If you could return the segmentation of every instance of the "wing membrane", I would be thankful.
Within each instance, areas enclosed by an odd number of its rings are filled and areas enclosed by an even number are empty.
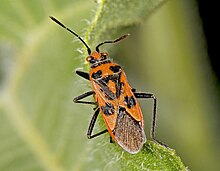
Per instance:
[[[116,139],[118,144],[127,151],[134,154],[140,151],[143,145],[146,141],[144,130],[139,122],[132,118],[131,115],[128,114],[124,108],[123,110],[119,110],[119,112],[116,121],[116,125],[114,130],[114,134],[115,138]]]

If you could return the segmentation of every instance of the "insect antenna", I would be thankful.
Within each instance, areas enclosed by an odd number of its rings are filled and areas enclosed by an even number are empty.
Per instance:
[[[128,34],[130,33],[126,34],[120,37],[115,40],[107,41],[105,41],[97,45],[96,50],[98,53],[99,51],[99,47],[103,45],[103,44],[110,43],[115,43],[124,39],[131,34]]]
[[[70,29],[63,24],[58,20],[52,16],[49,16],[52,20],[65,29],[76,36],[86,47],[89,55],[91,54],[91,49],[89,47],[82,38]]]

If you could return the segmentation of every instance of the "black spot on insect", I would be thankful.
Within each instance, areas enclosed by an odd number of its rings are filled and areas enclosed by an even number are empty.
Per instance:
[[[105,83],[107,85],[110,79],[109,76],[105,76],[107,77],[102,78],[103,83]]]
[[[105,93],[105,97],[109,100],[115,100],[115,94],[110,91],[106,92]]]
[[[115,73],[119,72],[121,68],[121,67],[117,65],[115,66],[110,66],[110,68],[109,69]]]
[[[109,76],[107,76],[105,77],[94,81],[100,86],[100,90],[105,93],[105,97],[109,100],[115,100],[116,97],[114,93],[109,89],[108,85],[109,79],[110,81]]]
[[[117,83],[116,86],[116,98],[119,98],[123,91],[123,89],[124,83],[122,82],[121,81],[117,87]]]
[[[116,94],[116,98],[119,98],[120,94],[121,96],[121,91],[123,87],[124,83],[120,82],[121,73],[119,73],[117,74],[109,75],[105,77],[100,80],[100,84],[102,81],[102,85],[108,87],[108,84],[110,80],[114,82],[115,83],[116,93],[115,95],[114,95],[114,99],[110,99],[110,100],[114,100],[115,98],[115,96]]]
[[[110,102],[109,104],[107,101],[106,106],[101,106],[102,112],[106,115],[110,115],[114,114],[114,107]]]
[[[123,107],[121,106],[120,105],[118,109],[119,111],[118,115],[119,113],[119,115],[123,112],[127,110]]]
[[[119,81],[120,74],[115,74],[113,75],[109,75],[103,78],[102,79],[102,83],[103,81],[106,85],[107,87],[107,85],[110,80],[116,83],[117,83],[118,79]]]
[[[95,72],[92,74],[92,78],[97,79],[102,77],[102,71],[101,70],[97,70],[99,71]]]
[[[130,96],[125,96],[125,97],[124,101],[128,108],[131,108],[136,105],[136,102],[133,96],[129,97]]]

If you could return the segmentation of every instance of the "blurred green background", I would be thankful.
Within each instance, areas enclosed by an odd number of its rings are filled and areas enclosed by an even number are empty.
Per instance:
[[[82,44],[48,19],[48,15],[54,15],[80,35],[84,34],[89,23],[94,17],[97,2],[89,0],[40,1],[26,0],[20,1],[0,0],[0,111],[0,171],[25,171],[52,170],[57,171],[74,170],[107,170],[107,165],[115,165],[110,161],[106,162],[103,151],[105,144],[100,143],[100,139],[92,140],[87,140],[86,135],[87,127],[92,114],[92,107],[72,104],[73,97],[78,95],[89,89],[89,83],[74,74],[75,69],[85,68],[84,60],[78,51]],[[131,36],[119,44],[108,47],[110,56],[122,66],[127,74],[130,84],[138,90],[154,93],[158,99],[158,114],[156,136],[175,150],[189,170],[197,171],[218,170],[220,157],[219,142],[219,106],[218,87],[214,83],[215,78],[210,66],[206,50],[206,43],[204,39],[196,2],[191,0],[169,0],[153,10],[145,20],[133,26],[130,30]],[[152,103],[149,99],[148,103],[141,102],[145,120],[147,137],[149,137],[151,119]],[[108,156],[107,158],[117,158],[117,156]]]

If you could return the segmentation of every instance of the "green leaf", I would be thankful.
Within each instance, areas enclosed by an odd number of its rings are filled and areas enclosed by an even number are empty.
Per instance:
[[[126,33],[142,22],[148,16],[164,2],[163,0],[144,0],[131,2],[127,0],[122,0],[106,1],[108,0],[97,1],[99,7],[95,8],[96,4],[90,1],[29,1],[25,0],[21,1],[11,1],[1,0],[0,33],[0,65],[1,63],[0,74],[1,88],[0,97],[0,170],[32,171],[37,170],[59,171],[72,170],[138,170],[184,170],[185,168],[180,159],[173,150],[148,141],[141,152],[135,155],[128,154],[116,144],[110,144],[108,135],[91,140],[86,139],[86,129],[93,112],[92,107],[73,104],[72,98],[87,90],[89,83],[75,76],[72,71],[81,66],[88,69],[88,65],[81,64],[85,59],[86,53],[81,54],[76,51],[80,47],[84,46],[79,42],[70,43],[73,38],[66,32],[52,22],[48,17],[50,15],[57,17],[70,28],[80,35],[85,34],[85,39],[92,48],[102,41],[118,37],[123,33]],[[100,121],[97,125],[97,131],[106,128],[100,117]],[[81,19],[88,18],[92,15],[94,15],[90,25]],[[90,11],[96,9],[93,13]]]
[[[124,33],[144,21],[145,18],[151,14],[154,10],[165,2],[165,0],[145,0],[135,1],[131,3],[129,0],[122,0],[124,1],[116,0],[112,1],[104,0],[100,1],[100,2],[95,14],[94,18],[91,24],[88,28],[86,34],[86,40],[90,39],[89,43],[93,46],[97,45],[100,41],[101,40],[106,40],[111,39],[115,36],[116,37],[119,35],[124,34]]]

